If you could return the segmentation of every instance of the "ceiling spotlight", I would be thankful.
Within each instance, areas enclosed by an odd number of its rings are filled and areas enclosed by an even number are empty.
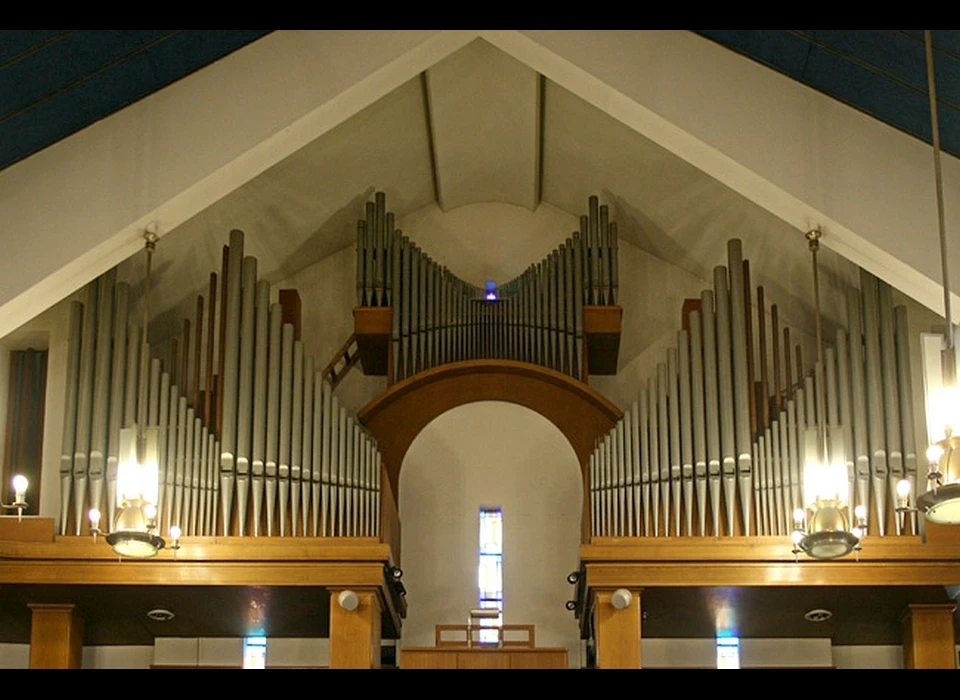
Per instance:
[[[565,608],[569,611],[573,611],[577,609],[577,604],[575,600],[568,600],[565,604]]]
[[[812,609],[804,614],[804,618],[808,621],[814,623],[821,623],[831,619],[833,614],[830,610],[824,609]]]
[[[157,622],[167,622],[173,619],[175,616],[173,612],[166,609],[159,608],[150,610],[145,614],[150,619]]]
[[[572,585],[576,585],[580,578],[580,571],[575,571],[568,574],[567,578],[567,582]]]

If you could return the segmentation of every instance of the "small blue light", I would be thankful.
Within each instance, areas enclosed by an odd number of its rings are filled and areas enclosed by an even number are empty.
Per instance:
[[[495,281],[488,280],[485,284],[486,291],[485,296],[486,300],[492,301],[493,300],[497,300],[498,296],[497,291],[497,286]]]

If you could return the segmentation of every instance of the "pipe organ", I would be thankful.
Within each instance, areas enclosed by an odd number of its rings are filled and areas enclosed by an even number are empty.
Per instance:
[[[386,210],[386,194],[377,191],[373,202],[366,203],[365,216],[357,224],[356,286],[358,307],[388,307],[392,309],[390,341],[394,382],[439,365],[471,359],[507,359],[528,362],[560,371],[579,379],[586,379],[583,318],[585,306],[616,306],[618,293],[617,224],[609,221],[609,208],[592,195],[588,200],[588,213],[580,217],[579,228],[544,260],[529,267],[521,275],[491,291],[461,280],[435,261],[395,227],[394,215]]]
[[[88,509],[99,508],[112,528],[116,512],[120,429],[134,425],[140,372],[146,372],[147,425],[159,427],[159,496],[157,521],[163,534],[177,524],[185,535],[380,536],[381,460],[375,439],[339,403],[311,357],[306,357],[294,323],[284,320],[284,306],[270,301],[270,284],[257,278],[257,259],[243,254],[244,233],[234,229],[224,250],[217,307],[218,274],[211,273],[208,299],[198,296],[196,321],[185,320],[182,343],[173,338],[165,357],[151,357],[148,367],[138,366],[143,329],[133,319],[130,285],[117,281],[115,268],[86,286],[82,301],[71,302],[61,464],[60,533],[82,534]]]
[[[602,537],[671,536],[790,535],[794,510],[809,504],[803,466],[818,453],[816,430],[819,420],[826,424],[828,460],[846,473],[846,491],[840,495],[852,515],[855,504],[867,507],[870,535],[901,534],[901,529],[918,532],[915,513],[902,525],[896,514],[896,482],[905,477],[911,482],[911,502],[917,486],[917,460],[905,306],[893,306],[890,286],[861,269],[859,289],[847,290],[847,328],[837,328],[834,343],[825,347],[824,367],[804,365],[800,345],[791,346],[789,328],[780,328],[776,304],[766,308],[762,289],[749,290],[749,260],[744,260],[739,239],[728,241],[726,266],[715,267],[713,289],[704,289],[696,303],[685,305],[684,321],[675,341],[615,428],[598,439],[589,464],[591,532]],[[817,385],[823,383],[825,406],[817,406]],[[754,327],[758,335],[759,363],[754,363]],[[767,347],[772,355],[772,378],[767,365]]]

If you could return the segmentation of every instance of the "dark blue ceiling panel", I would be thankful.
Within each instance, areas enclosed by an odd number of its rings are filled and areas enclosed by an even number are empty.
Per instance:
[[[925,51],[922,30],[693,30],[698,34],[755,60],[867,114],[928,143],[932,141]],[[960,156],[960,32],[952,30],[933,30],[933,42],[941,148],[952,155]]]
[[[0,69],[0,170],[111,114],[267,34],[270,30],[86,30],[51,32],[10,30],[0,32]]]

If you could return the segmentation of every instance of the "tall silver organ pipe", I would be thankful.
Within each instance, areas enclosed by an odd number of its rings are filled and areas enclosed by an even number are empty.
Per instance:
[[[539,364],[582,380],[587,374],[583,349],[583,306],[616,305],[618,280],[617,228],[606,205],[600,205],[596,195],[588,199],[588,215],[581,217],[581,227],[539,263],[528,267],[520,276],[489,290],[458,279],[394,228],[394,216],[386,210],[386,197],[381,191],[365,206],[365,218],[357,221],[356,297],[359,306],[392,308],[390,339],[394,382],[441,364],[473,359],[509,359]]]
[[[231,231],[219,325],[215,301],[216,275],[211,276],[209,305],[198,297],[195,346],[188,337],[190,322],[183,323],[185,336],[171,338],[164,349],[140,368],[141,328],[132,317],[137,305],[126,282],[118,282],[115,268],[89,284],[70,306],[62,448],[60,463],[60,533],[82,534],[90,507],[106,508],[100,528],[112,528],[116,506],[116,486],[120,429],[134,425],[141,371],[145,373],[147,425],[159,428],[158,522],[164,535],[176,524],[186,536],[379,536],[380,459],[374,438],[342,409],[290,324],[284,324],[284,305],[270,302],[270,283],[257,279],[257,258],[243,255],[243,233]],[[394,276],[386,262],[403,251],[387,246],[382,257],[372,259],[382,274],[375,298],[391,304]],[[223,375],[214,376],[213,346],[224,348]],[[393,218],[385,215],[377,227],[391,228]],[[204,340],[203,308],[211,309]],[[222,400],[223,407],[218,434],[216,405]],[[202,343],[207,351],[206,369],[201,366]],[[435,311],[433,325],[442,325],[442,316]],[[435,304],[441,287],[434,287]],[[440,343],[431,352],[437,357]]]
[[[789,328],[780,328],[775,304],[768,309],[758,288],[758,304],[746,306],[743,279],[733,271],[746,269],[738,240],[729,243],[727,265],[714,268],[714,286],[687,303],[685,329],[678,332],[675,347],[668,348],[616,427],[598,439],[590,459],[591,527],[593,536],[740,536],[745,535],[786,536],[793,527],[792,512],[808,505],[803,490],[804,436],[822,420],[827,429],[829,459],[846,465],[848,477],[840,498],[851,513],[856,504],[871,505],[870,533],[902,534],[893,517],[892,473],[917,481],[917,460],[905,306],[894,306],[889,287],[865,271],[860,272],[861,289],[847,289],[847,328],[837,328],[833,345],[825,347],[824,366],[804,366],[799,344],[791,345]],[[755,383],[756,426],[751,426],[743,339],[749,324],[762,336],[761,351],[769,345],[775,363],[772,386],[765,379],[764,359],[759,363],[761,380]],[[825,406],[817,409],[815,382],[824,382]],[[769,313],[774,319],[770,336],[760,315]],[[909,522],[904,532],[915,532],[916,524]],[[787,369],[781,377],[781,356]]]

